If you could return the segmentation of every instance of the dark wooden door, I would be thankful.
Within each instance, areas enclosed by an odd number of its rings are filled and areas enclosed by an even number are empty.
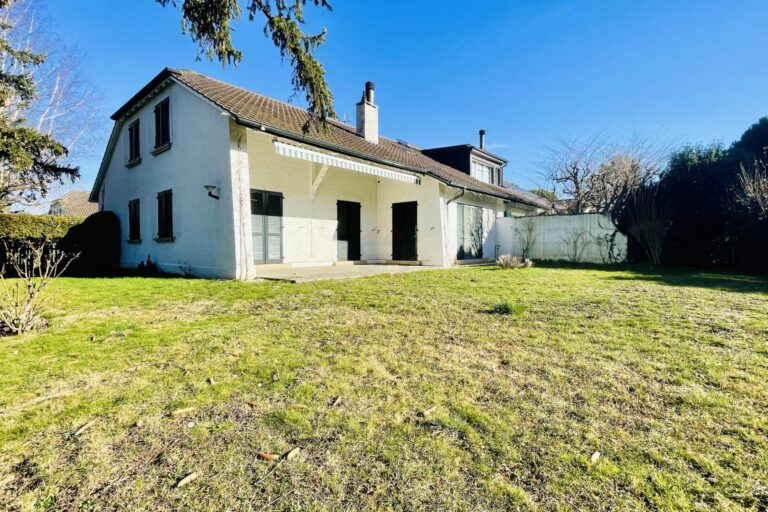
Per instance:
[[[337,204],[337,255],[339,261],[356,261],[361,259],[361,254],[360,239],[361,231],[360,227],[361,207],[360,203],[344,201],[338,201]]]
[[[405,202],[392,204],[392,259],[402,261],[418,259],[417,250],[417,202]]]

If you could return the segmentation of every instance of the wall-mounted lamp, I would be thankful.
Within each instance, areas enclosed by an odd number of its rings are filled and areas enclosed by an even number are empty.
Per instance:
[[[218,200],[219,198],[218,191],[218,187],[214,185],[205,185],[204,187],[207,191],[208,192],[208,196]]]

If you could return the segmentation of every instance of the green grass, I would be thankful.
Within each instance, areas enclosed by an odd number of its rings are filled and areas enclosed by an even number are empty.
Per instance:
[[[0,509],[255,510],[574,510],[766,510],[768,506],[768,281],[762,278],[676,271],[538,268],[506,271],[487,267],[422,272],[301,285],[170,279],[60,279],[51,287],[47,309],[51,325],[48,331],[0,340]],[[257,452],[283,453],[300,446],[300,455],[276,465],[258,460]],[[175,484],[192,471],[200,476],[179,490]],[[91,420],[94,424],[77,438],[71,434]],[[174,410],[191,407],[186,415],[171,415]]]

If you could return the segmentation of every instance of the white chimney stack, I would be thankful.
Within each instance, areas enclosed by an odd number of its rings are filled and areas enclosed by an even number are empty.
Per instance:
[[[377,144],[378,142],[378,108],[374,103],[374,86],[373,82],[369,81],[365,83],[365,90],[361,100],[356,106],[356,129],[357,135],[363,137],[368,141]]]

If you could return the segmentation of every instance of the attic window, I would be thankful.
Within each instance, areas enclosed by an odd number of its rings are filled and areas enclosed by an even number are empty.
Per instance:
[[[138,119],[129,125],[128,130],[129,151],[128,166],[131,167],[141,162],[140,147],[140,122]]]
[[[475,178],[486,183],[493,184],[498,184],[498,168],[494,166],[473,160],[471,166],[471,171],[470,175]]]
[[[153,154],[157,154],[169,148],[171,144],[170,117],[170,102],[168,97],[155,106],[154,110],[155,122],[155,144]]]

